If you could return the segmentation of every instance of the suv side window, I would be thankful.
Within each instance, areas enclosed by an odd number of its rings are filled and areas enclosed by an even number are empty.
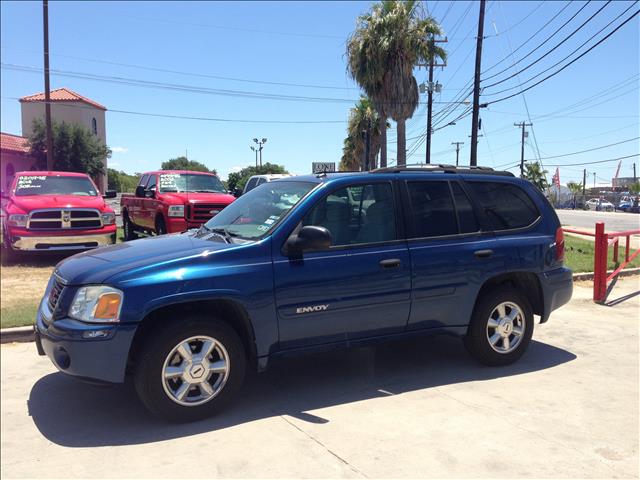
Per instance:
[[[415,181],[406,183],[409,193],[411,216],[413,221],[414,231],[412,237],[417,238],[434,237],[450,235],[455,235],[459,233],[455,210],[448,181]]]
[[[302,224],[322,226],[328,229],[332,236],[332,246],[339,246],[363,244],[391,241],[396,239],[396,221],[391,183],[376,184],[356,185],[340,189],[321,199],[303,219]]]
[[[473,208],[472,204],[460,185],[456,182],[451,182],[452,191],[454,196],[455,205],[458,218],[460,232],[461,234],[477,232],[480,228],[475,214]]]
[[[487,217],[493,230],[497,231],[521,228],[531,225],[540,215],[535,205],[524,190],[517,186],[509,183],[468,181],[467,185],[472,189]]]
[[[246,193],[255,187],[258,180],[258,178],[253,177],[255,178],[250,178],[246,185],[245,190]]]

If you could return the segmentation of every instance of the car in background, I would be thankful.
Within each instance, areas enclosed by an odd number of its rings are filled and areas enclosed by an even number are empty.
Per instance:
[[[261,175],[255,175],[249,178],[241,194],[245,194],[254,188],[264,183],[270,182],[284,178],[291,177],[291,174],[265,174]]]
[[[616,208],[621,211],[626,212],[638,213],[639,209],[638,206],[640,202],[640,199],[631,197],[623,197],[619,203]]]
[[[587,201],[586,205],[589,210],[606,211],[614,211],[614,205],[610,202],[598,198],[594,198]]]
[[[125,240],[133,240],[141,233],[161,235],[167,233],[183,232],[189,229],[198,228],[235,200],[234,196],[229,194],[218,177],[213,173],[181,170],[165,170],[142,173],[134,194],[129,193],[121,195],[121,209]]]
[[[87,249],[116,243],[115,213],[112,208],[105,203],[104,198],[115,198],[116,192],[111,190],[102,195],[90,177],[84,173],[53,171],[23,171],[16,174],[8,190],[2,193],[3,201],[2,214],[4,221],[2,226],[3,242],[3,255],[9,261],[21,252],[44,252]]]

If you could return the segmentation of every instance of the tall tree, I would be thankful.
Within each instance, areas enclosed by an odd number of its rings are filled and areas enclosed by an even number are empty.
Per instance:
[[[215,173],[215,170],[210,170],[207,166],[200,162],[193,160],[189,160],[184,156],[180,156],[169,160],[162,163],[161,168],[163,170],[186,170],[193,171],[208,172]]]
[[[366,140],[363,134],[368,128],[370,136],[370,147],[368,163],[371,169],[376,168],[376,157],[381,147],[381,135],[379,119],[379,115],[373,105],[372,101],[366,96],[361,96],[359,101],[350,111],[347,132],[343,147],[343,155],[340,164],[340,171],[355,171],[364,170],[365,164]],[[387,125],[385,122],[385,130]]]
[[[547,177],[546,179],[547,170],[544,170],[539,162],[526,163],[523,177],[533,183],[536,187],[542,191],[544,191],[548,186]]]
[[[70,171],[86,173],[95,178],[100,174],[106,173],[104,169],[103,160],[111,156],[111,150],[97,137],[88,130],[79,125],[62,122],[54,122],[52,126],[53,138],[53,156],[54,162],[53,169],[61,171]],[[38,167],[44,169],[47,164],[47,151],[46,129],[43,120],[37,119],[33,121],[32,133],[28,139],[31,154],[36,160]]]
[[[418,11],[418,2],[414,0],[403,1],[385,0],[373,5],[370,11],[358,17],[356,28],[347,41],[348,72],[372,100],[379,114],[382,139],[381,166],[386,166],[386,119],[390,118],[397,122],[397,165],[406,165],[406,120],[412,116],[419,102],[417,81],[413,75],[413,69],[419,63],[428,63],[434,58],[446,59],[446,53],[442,48],[435,46],[431,40],[442,32],[434,18],[420,18]]]

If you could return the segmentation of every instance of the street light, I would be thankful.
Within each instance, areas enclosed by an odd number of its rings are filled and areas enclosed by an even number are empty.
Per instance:
[[[258,151],[255,147],[251,146],[250,145],[250,149],[255,152],[255,159],[256,167],[258,167]]]
[[[262,165],[262,155],[263,145],[267,142],[267,138],[263,138],[259,141],[257,137],[252,140],[258,145],[257,149],[252,146],[251,149],[256,151],[256,155],[257,155],[259,151],[260,161],[260,168]],[[257,165],[257,159],[256,161],[256,167]]]

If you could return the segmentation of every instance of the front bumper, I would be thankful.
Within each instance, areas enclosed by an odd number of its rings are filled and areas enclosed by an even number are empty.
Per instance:
[[[200,222],[179,217],[169,217],[166,225],[167,229],[167,233],[180,233],[186,231],[190,229],[197,228],[201,227],[206,221],[200,221]]]
[[[34,330],[39,355],[46,355],[61,372],[77,377],[89,380],[112,383],[124,383],[127,362],[131,345],[136,329],[136,325],[111,325],[89,324],[68,318],[60,319],[47,324],[39,309]],[[104,332],[104,337],[94,338],[95,332]]]
[[[563,305],[569,302],[572,296],[573,288],[573,273],[569,268],[565,267],[560,268],[545,272],[539,275],[540,284],[542,288],[544,303],[544,309],[540,323],[546,322],[549,318],[551,312],[559,308]]]
[[[115,231],[96,234],[75,235],[53,236],[39,236],[11,235],[11,242],[13,249],[21,251],[50,251],[73,250],[92,248],[114,244],[116,240],[116,232]]]

